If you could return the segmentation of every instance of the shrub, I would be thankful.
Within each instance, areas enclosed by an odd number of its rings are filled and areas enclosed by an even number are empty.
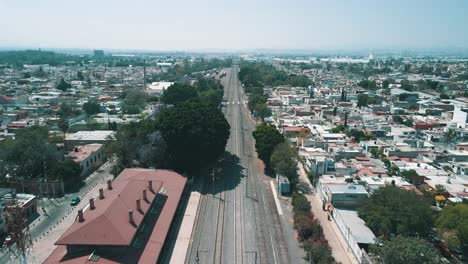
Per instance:
[[[311,209],[310,203],[304,195],[298,193],[294,193],[292,199],[292,203],[294,210],[295,213],[299,213],[301,212],[308,213]]]

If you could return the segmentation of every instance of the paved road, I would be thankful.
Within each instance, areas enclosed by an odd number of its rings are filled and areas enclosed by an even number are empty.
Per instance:
[[[78,192],[65,195],[65,197],[54,199],[50,199],[44,198],[42,202],[38,200],[38,209],[39,217],[30,224],[30,234],[33,246],[28,257],[27,263],[41,263],[55,248],[54,243],[69,226],[71,224],[69,219],[75,219],[76,208],[83,208],[88,202],[85,197],[96,195],[95,189],[104,186],[107,180],[113,178],[110,172],[113,162],[109,161],[101,166],[100,170],[95,172],[85,179],[85,184]],[[16,263],[16,261],[10,258],[12,254],[5,248],[3,248],[0,257],[0,263]],[[70,199],[75,196],[79,196],[82,200],[80,204],[74,207],[69,205]],[[43,205],[45,209],[45,213],[40,209]]]
[[[271,179],[258,172],[259,168],[255,152],[253,138],[251,134],[256,125],[250,117],[245,102],[246,98],[243,92],[238,79],[238,67],[234,66],[226,71],[227,75],[224,79],[226,107],[222,108],[231,127],[231,132],[223,159],[219,161],[209,178],[205,183],[199,207],[192,239],[185,263],[203,263],[300,263],[300,261],[295,261],[297,256],[291,257],[286,239],[296,239],[292,237],[285,238],[283,230],[283,222],[277,211],[269,182]]]

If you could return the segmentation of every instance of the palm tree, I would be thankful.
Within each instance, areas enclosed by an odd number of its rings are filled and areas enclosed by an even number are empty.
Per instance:
[[[444,133],[445,141],[445,147],[447,147],[447,145],[451,143],[455,138],[456,134],[455,135],[455,130],[450,128],[451,129],[449,129]]]

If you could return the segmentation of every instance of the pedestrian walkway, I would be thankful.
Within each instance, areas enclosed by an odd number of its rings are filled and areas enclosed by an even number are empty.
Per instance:
[[[301,163],[299,163],[299,181],[303,184],[308,186],[312,191],[308,193],[303,193],[307,198],[311,204],[313,215],[314,213],[315,218],[319,220],[322,226],[325,237],[328,241],[330,247],[331,247],[333,256],[337,262],[341,262],[343,264],[357,264],[358,262],[352,254],[348,249],[347,243],[336,225],[333,221],[328,220],[328,213],[323,210],[322,206],[322,202],[318,194],[313,191],[314,189],[312,185],[307,177],[306,173]]]
[[[200,192],[192,192],[190,196],[180,228],[171,258],[170,263],[175,264],[184,263],[187,253],[191,239],[192,233],[194,226],[198,208],[199,203],[201,196]]]

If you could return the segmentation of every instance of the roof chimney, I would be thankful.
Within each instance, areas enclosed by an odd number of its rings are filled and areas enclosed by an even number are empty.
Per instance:
[[[107,181],[107,186],[108,190],[112,190],[112,181],[110,180]]]
[[[136,204],[137,210],[141,212],[142,211],[141,207],[141,203],[140,198],[137,198],[136,200]]]
[[[99,191],[99,199],[104,199],[104,193],[103,188],[100,188]]]
[[[90,206],[90,210],[94,210],[95,209],[94,198],[90,198],[89,201]]]
[[[79,152],[79,150],[76,146],[74,149],[74,152]]]
[[[83,222],[84,220],[83,214],[83,210],[81,209],[79,209],[78,212],[78,220],[79,222]]]
[[[129,222],[132,224],[134,224],[133,211],[132,209],[129,209],[128,213],[129,217]]]
[[[146,201],[148,201],[147,194],[147,192],[145,188],[143,191],[143,199]]]
[[[153,188],[152,182],[150,179],[148,182],[149,186],[149,189],[152,193],[154,191]]]

